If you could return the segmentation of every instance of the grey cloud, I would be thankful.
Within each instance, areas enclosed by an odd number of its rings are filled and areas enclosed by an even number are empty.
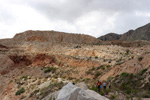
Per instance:
[[[54,29],[50,29],[48,30],[62,29],[60,30],[55,30],[58,31],[73,32],[86,33],[97,37],[105,34],[110,32],[123,33],[129,30],[130,29],[134,29],[150,22],[150,16],[144,16],[146,15],[138,16],[137,17],[136,12],[149,13],[150,15],[150,8],[149,3],[150,5],[150,0],[18,0],[4,0],[5,4],[14,4],[19,5],[28,6],[33,9],[39,14],[43,16],[45,18],[50,21],[50,25],[55,28]],[[15,21],[17,21],[17,18],[9,11],[9,7],[8,5],[8,9],[4,9],[1,5],[3,2],[0,1],[0,14],[1,14],[0,18],[0,25],[5,26],[5,25],[1,24],[3,21],[4,23],[9,28],[12,26],[9,26],[10,22]],[[93,12],[99,13],[97,18],[96,16],[98,15],[89,15]],[[88,18],[90,16],[88,15],[93,16],[90,18],[94,18],[96,19],[92,22],[89,20],[93,20]],[[68,26],[72,27],[72,31],[71,29],[67,29]],[[108,21],[112,18],[114,18],[114,21]],[[65,25],[63,26],[62,22],[65,22]],[[94,26],[88,25],[92,23],[92,24]],[[79,23],[77,22],[82,22],[83,24]],[[21,29],[27,29],[22,27]],[[14,31],[15,33],[15,29],[11,29]],[[63,27],[59,28],[58,27],[62,26]],[[113,15],[117,14],[117,16]],[[61,23],[59,23],[60,20]],[[0,32],[2,32],[1,29]],[[112,24],[114,25],[109,25]],[[19,25],[18,28],[20,27]],[[90,31],[88,30],[91,29]],[[57,24],[58,21],[58,25]]]
[[[86,14],[88,12],[97,10],[98,11],[103,12],[107,12],[111,14],[113,12],[119,12],[128,13],[138,11],[149,11],[150,8],[149,3],[150,5],[150,0],[110,0],[112,1],[108,0],[68,0],[64,3],[61,3],[56,1],[52,3],[51,4],[51,0],[46,2],[42,2],[41,0],[32,1],[32,3],[28,3],[32,6],[33,6],[48,17],[50,18],[57,19],[61,19],[70,21],[74,21],[77,17],[78,18],[84,14]],[[59,1],[61,0],[57,0]]]

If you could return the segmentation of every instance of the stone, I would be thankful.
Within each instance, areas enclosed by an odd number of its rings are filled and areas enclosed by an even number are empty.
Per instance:
[[[81,88],[72,84],[73,83],[69,83],[63,87],[60,91],[56,100],[110,100],[93,91],[88,89],[85,90],[84,88]]]

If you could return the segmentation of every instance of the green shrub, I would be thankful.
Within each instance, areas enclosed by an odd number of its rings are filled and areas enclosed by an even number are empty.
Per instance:
[[[94,69],[95,71],[95,67],[93,65],[92,69],[89,69],[93,71]]]
[[[105,70],[105,67],[103,65],[102,70]]]
[[[102,74],[100,72],[96,72],[94,76],[94,78],[96,78]]]
[[[98,56],[95,56],[95,59],[98,59]]]
[[[130,74],[128,73],[124,72],[119,75],[122,77],[126,77]]]
[[[19,95],[25,92],[25,90],[26,89],[22,88],[16,92],[16,95]]]
[[[110,65],[106,65],[107,68],[110,68]]]
[[[125,55],[128,55],[130,51],[128,50],[130,49],[127,49]]]
[[[73,48],[80,48],[82,47],[78,45]]]
[[[57,68],[53,67],[49,67],[45,69],[44,72],[45,73],[51,72],[54,73],[56,72]]]
[[[93,74],[94,70],[95,70],[97,69],[93,66],[92,68],[87,71],[86,70],[86,74]]]
[[[139,57],[138,60],[141,61],[142,61],[143,57]]]
[[[22,76],[21,79],[27,80],[28,76]]]
[[[141,74],[139,75],[143,75],[148,69],[144,69],[138,73]]]

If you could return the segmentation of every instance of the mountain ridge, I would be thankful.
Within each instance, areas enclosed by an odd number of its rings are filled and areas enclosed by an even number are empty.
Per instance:
[[[82,44],[97,44],[101,42],[100,40],[94,37],[89,35],[79,34],[68,33],[55,31],[35,31],[29,30],[21,33],[17,33],[12,39],[4,39],[0,40],[0,43],[4,45],[7,44],[7,45],[20,44],[26,42],[48,42],[53,44],[66,43]]]
[[[141,40],[145,40],[149,41],[150,39],[150,23],[147,24],[138,28],[134,30],[130,30],[126,32],[119,36],[121,37],[119,38],[114,38],[118,35],[120,34],[112,34],[114,35],[112,36],[113,35],[109,33],[103,36],[97,38],[103,41],[119,40],[124,41],[132,41]],[[111,39],[108,37],[113,37],[111,38]],[[105,40],[102,39],[105,38]]]

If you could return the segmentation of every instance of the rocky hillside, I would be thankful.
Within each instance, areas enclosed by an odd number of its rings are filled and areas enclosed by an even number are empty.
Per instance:
[[[126,41],[122,42],[119,40],[115,41],[108,41],[108,43],[101,45],[92,45],[98,43],[102,41],[88,35],[74,34],[70,34],[52,31],[27,31],[16,35],[11,39],[6,39],[0,40],[0,94],[1,100],[53,100],[49,97],[54,93],[58,94],[57,90],[59,90],[65,85],[70,82],[77,84],[77,83],[84,82],[90,90],[98,91],[96,84],[98,79],[106,80],[110,77],[114,77],[124,72],[129,73],[138,73],[145,68],[149,70],[150,68],[149,57],[150,59],[150,46],[148,42],[134,41],[135,42],[130,41],[128,42]],[[113,88],[106,90],[102,89],[102,91],[100,94],[110,99],[117,100],[124,100],[126,94],[120,95],[121,92]],[[93,98],[92,96],[86,95],[86,97]],[[123,98],[121,99],[117,99],[114,97]],[[94,98],[96,95],[93,91],[92,94],[94,93]],[[114,85],[116,89],[119,87]],[[90,93],[85,91],[83,93]],[[142,86],[143,82],[139,85]],[[148,76],[150,74],[145,74]],[[141,77],[141,81],[143,80]],[[116,81],[113,82],[116,83]]]
[[[30,31],[26,31],[22,33],[17,34],[11,39],[5,39],[4,41],[4,39],[0,41],[1,44],[9,45],[12,44],[21,44],[27,42],[33,43],[42,42],[49,42],[51,44],[57,44],[66,43],[81,44],[96,44],[100,43],[100,40],[99,40],[94,37],[88,35],[78,34],[73,34],[69,33],[69,34],[63,32],[51,31],[34,31],[28,30]]]
[[[145,54],[141,55],[140,56],[125,62],[125,63],[118,65],[117,65],[110,70],[109,72],[105,73],[105,75],[101,77],[101,80],[104,80],[108,78],[109,77],[113,77],[121,74],[122,73],[126,72],[129,73],[134,73],[134,74],[138,73],[142,70],[145,69],[149,69],[150,67],[150,61],[149,63],[150,57],[150,53],[149,55],[150,52],[145,52]]]
[[[141,40],[145,40],[149,41],[150,39],[150,23],[148,24],[138,28],[135,30],[131,30],[126,33],[125,33],[121,36],[120,40],[129,41]]]
[[[119,40],[120,38],[122,36],[115,33],[109,33],[105,35],[98,38],[99,39],[103,41],[106,41]]]
[[[99,37],[98,39],[105,41],[117,40],[128,41],[142,40],[146,40],[149,41],[150,39],[150,23],[145,25],[141,27],[140,27],[135,30],[130,30],[127,32],[121,35],[109,33],[109,34]]]

